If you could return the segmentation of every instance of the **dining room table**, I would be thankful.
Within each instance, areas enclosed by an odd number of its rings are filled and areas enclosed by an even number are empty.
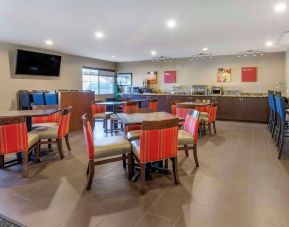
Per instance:
[[[60,109],[48,109],[44,110],[37,109],[33,110],[14,110],[4,111],[0,112],[0,117],[24,117],[26,122],[27,130],[29,133],[32,129],[32,117],[49,116],[60,111]],[[14,159],[4,163],[7,164],[18,164],[22,163],[22,153],[20,152],[15,155],[17,155],[17,159]]]

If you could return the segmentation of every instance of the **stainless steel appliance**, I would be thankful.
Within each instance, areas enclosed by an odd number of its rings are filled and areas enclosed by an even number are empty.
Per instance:
[[[192,95],[207,95],[209,90],[207,85],[192,85],[192,87],[191,91]]]
[[[221,86],[212,86],[211,89],[211,94],[216,95],[222,95],[223,93],[223,87]]]
[[[127,87],[126,88],[126,93],[142,93],[142,89],[139,87],[135,87],[129,86]]]

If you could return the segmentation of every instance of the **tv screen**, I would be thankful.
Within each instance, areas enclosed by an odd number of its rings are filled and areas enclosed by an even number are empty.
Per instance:
[[[61,60],[61,56],[47,54],[29,51],[21,50],[17,50],[16,72],[16,74],[33,75],[55,76],[59,76],[60,70]]]

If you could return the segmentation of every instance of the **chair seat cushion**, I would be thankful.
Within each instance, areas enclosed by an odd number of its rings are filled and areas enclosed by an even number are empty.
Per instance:
[[[130,131],[126,134],[128,135],[126,136],[129,141],[137,140],[140,139],[141,131],[142,130],[132,130],[134,131]]]
[[[97,138],[94,140],[94,158],[96,159],[108,157],[123,154],[125,154],[131,151],[131,146],[128,140],[126,139],[122,136],[112,136],[114,137],[109,137],[101,139]]]
[[[114,113],[110,112],[106,112],[102,113],[98,113],[93,115],[93,118],[96,119],[107,119]]]
[[[200,112],[200,117],[208,117],[208,112]]]
[[[45,123],[36,123],[32,124],[32,128],[41,127],[46,127],[55,126],[59,125],[55,122],[47,122]]]
[[[39,135],[30,133],[28,133],[28,147],[30,148],[40,140],[40,139]]]
[[[140,140],[135,140],[131,142],[132,148],[132,150],[134,154],[138,159],[139,161],[140,159]]]
[[[30,134],[35,134],[39,135],[40,139],[51,139],[58,138],[58,126],[53,126],[49,127],[40,127],[36,128],[30,132],[32,133]]]
[[[191,134],[188,132],[184,130],[179,130],[178,137],[178,145],[194,144],[194,140]]]

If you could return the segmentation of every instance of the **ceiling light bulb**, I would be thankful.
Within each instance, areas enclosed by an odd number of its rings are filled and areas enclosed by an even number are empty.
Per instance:
[[[151,55],[155,56],[157,53],[156,51],[151,51]]]
[[[267,41],[266,44],[267,47],[269,47],[273,46],[273,42],[271,41]]]
[[[102,38],[104,36],[102,32],[96,32],[95,35],[97,38]]]
[[[117,57],[113,55],[114,56],[110,56],[113,58]]]
[[[208,49],[209,48],[205,47],[201,50],[206,51],[208,51]]]
[[[284,2],[280,3],[277,3],[274,8],[274,11],[278,13],[284,12],[286,9],[287,8],[286,3],[282,3]]]
[[[167,26],[170,28],[174,28],[176,25],[176,24],[175,20],[170,20],[167,22]]]
[[[47,45],[53,45],[53,41],[51,40],[46,40],[45,43]]]

